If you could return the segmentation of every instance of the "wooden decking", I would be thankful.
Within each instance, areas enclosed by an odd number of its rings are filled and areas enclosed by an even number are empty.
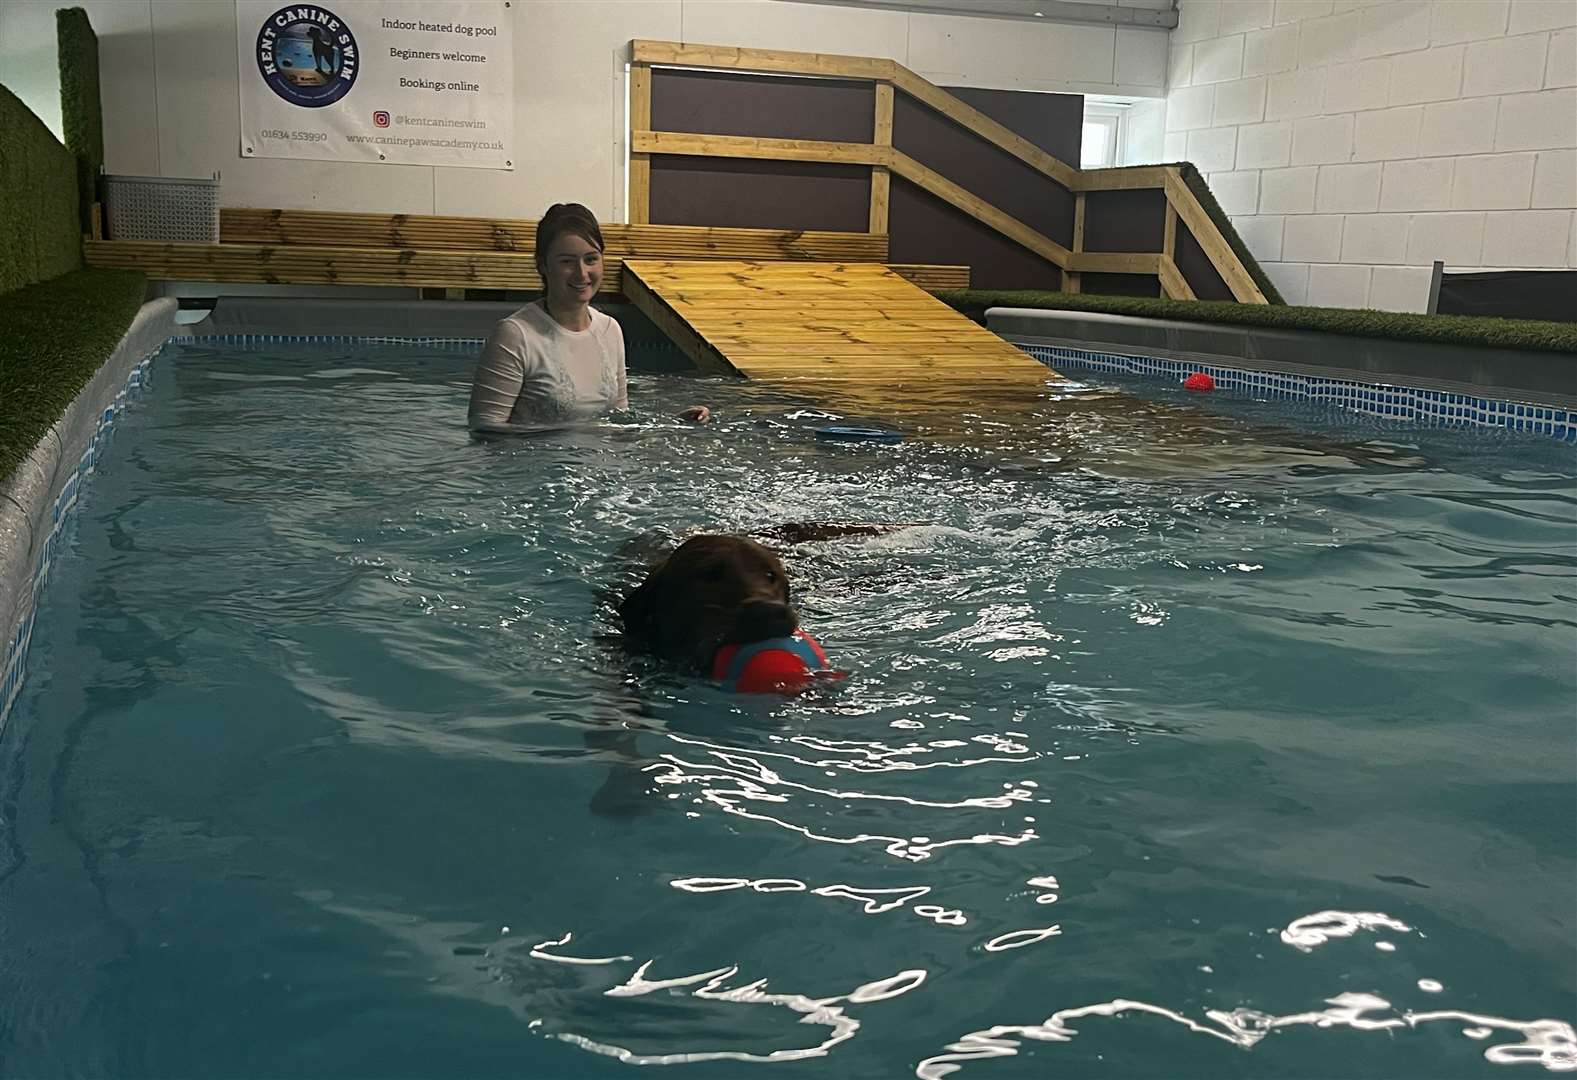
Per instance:
[[[141,270],[151,279],[195,282],[426,287],[537,290],[543,287],[530,252],[351,247],[240,243],[202,244],[93,240],[84,240],[84,262],[91,267]],[[968,283],[968,267],[893,263],[893,270],[924,288],[965,288]],[[610,254],[605,259],[602,293],[613,296],[622,292],[622,259]]]
[[[410,287],[539,290],[542,285],[533,261],[536,220],[375,214],[275,209],[225,208],[220,211],[221,242],[217,244],[87,239],[83,247],[88,266],[139,269],[153,279],[225,283],[378,285]],[[622,264],[627,258],[845,261],[885,264],[925,289],[968,288],[968,266],[889,263],[886,234],[609,223],[602,228],[607,247],[602,291],[610,296],[622,293]]]
[[[1047,368],[881,264],[744,261],[692,261],[629,259],[624,262],[623,292],[704,370],[738,374],[819,400],[894,418],[921,413],[934,414],[985,401],[1033,403],[1054,375]]]

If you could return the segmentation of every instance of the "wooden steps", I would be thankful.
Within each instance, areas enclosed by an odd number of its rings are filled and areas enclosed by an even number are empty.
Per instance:
[[[628,259],[624,264],[624,293],[704,370],[736,374],[873,416],[923,422],[931,430],[964,402],[992,400],[994,409],[1017,403],[1029,408],[1057,376],[1041,364],[880,264]]]

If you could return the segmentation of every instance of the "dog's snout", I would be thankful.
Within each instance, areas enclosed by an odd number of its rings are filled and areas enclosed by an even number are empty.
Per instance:
[[[798,629],[797,617],[792,607],[780,601],[770,600],[749,600],[740,606],[728,641],[735,643],[746,643],[772,638],[789,636]]]

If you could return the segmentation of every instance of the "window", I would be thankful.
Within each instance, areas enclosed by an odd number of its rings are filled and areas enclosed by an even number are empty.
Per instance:
[[[1119,117],[1115,115],[1091,115],[1087,113],[1083,121],[1081,144],[1081,168],[1103,168],[1115,165],[1118,140]]]

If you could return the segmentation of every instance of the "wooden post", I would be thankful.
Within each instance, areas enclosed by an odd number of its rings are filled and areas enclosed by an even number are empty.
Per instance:
[[[885,166],[873,166],[871,170],[871,187],[868,231],[875,234],[887,234],[889,225],[890,170]],[[892,146],[894,92],[891,83],[879,82],[875,86],[874,145],[888,147]]]
[[[1072,248],[1075,257],[1084,250],[1084,240],[1086,213],[1086,193],[1081,191],[1075,194],[1075,212]],[[1063,292],[1079,294],[1082,288],[1081,274],[1076,271],[1065,271],[1063,277]]]
[[[1172,200],[1172,191],[1163,188],[1164,206],[1163,246],[1161,262],[1162,271],[1158,276],[1162,298],[1173,299],[1194,299],[1192,292],[1175,263],[1176,241],[1178,214]]]
[[[651,166],[649,154],[631,152],[629,156],[629,205],[627,209],[628,222],[632,224],[646,224],[650,222],[650,188]],[[651,67],[642,63],[634,63],[631,68],[629,125],[632,142],[635,134],[649,132],[651,128]]]
[[[1268,302],[1250,273],[1189,188],[1176,167],[1166,167],[1165,187],[1169,206],[1178,222],[1172,228],[1173,236],[1178,225],[1188,229],[1194,241],[1209,259],[1238,302],[1261,304]]]

